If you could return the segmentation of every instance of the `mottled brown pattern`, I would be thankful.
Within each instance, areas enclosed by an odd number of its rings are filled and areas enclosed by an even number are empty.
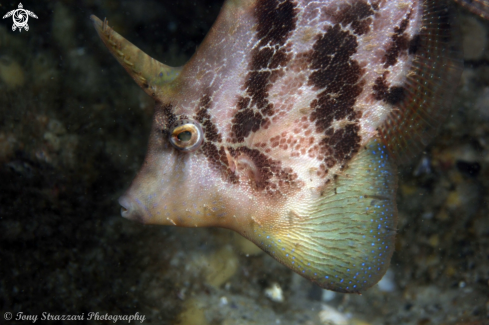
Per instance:
[[[405,32],[409,24],[409,20],[411,15],[411,11],[404,20],[403,18],[401,25],[394,28],[394,32],[391,38],[391,42],[386,52],[384,59],[384,68],[387,68],[396,64],[400,55],[411,47],[411,44]]]
[[[165,129],[169,129],[172,124],[176,121],[177,121],[177,117],[173,112],[173,105],[169,103],[167,104],[162,104],[160,108],[165,118],[166,126],[165,124]],[[158,107],[155,108],[158,109]]]
[[[375,12],[379,7],[377,2],[371,5],[366,2],[362,1],[357,1],[352,4],[344,4],[341,9],[338,13],[333,14],[333,22],[340,25],[345,28],[349,25],[353,31],[357,35],[364,35],[370,31],[370,26],[372,22],[372,17]]]
[[[310,116],[310,121],[315,123],[317,133],[325,134],[316,152],[310,154],[319,159],[327,159],[326,153],[331,154],[335,161],[328,160],[326,166],[331,167],[339,162],[343,165],[358,151],[361,139],[358,134],[360,129],[358,125],[358,113],[353,110],[357,98],[362,91],[362,85],[359,81],[363,71],[359,64],[350,57],[357,51],[358,42],[355,35],[343,30],[338,24],[331,27],[323,34],[318,36],[312,50],[309,54],[310,67],[314,72],[310,75],[308,83],[319,90],[324,89],[311,104],[312,112]],[[345,119],[348,124],[343,128],[335,130],[331,123]]]
[[[268,101],[268,92],[274,83],[283,73],[282,69],[290,59],[284,47],[289,33],[295,29],[296,19],[296,11],[295,4],[288,0],[281,2],[274,0],[258,1],[255,11],[258,23],[256,35],[258,39],[257,46],[252,50],[248,74],[244,86],[246,97],[239,97],[237,106],[238,112],[233,119],[232,129],[234,142],[242,142],[251,132],[255,132],[269,124],[269,118],[274,112],[273,104]]]
[[[204,142],[202,146],[202,150],[204,154],[208,160],[211,166],[220,172],[223,179],[230,182],[235,184],[239,182],[239,177],[235,173],[235,172],[230,169],[226,153],[223,147],[218,148],[216,145],[210,142]]]
[[[332,149],[332,156],[335,160],[343,165],[352,158],[355,153],[358,152],[360,144],[361,139],[359,135],[360,128],[358,124],[349,124],[344,127],[333,132],[333,133],[330,137],[326,137],[321,141],[320,145],[323,147],[327,147]],[[332,161],[327,162],[329,168],[334,162]]]
[[[200,107],[196,115],[196,120],[202,124],[204,131],[206,141],[218,142],[222,142],[222,138],[216,127],[212,121],[211,122],[211,117],[208,111],[210,108],[211,102],[211,98],[208,94],[204,94],[200,101]]]
[[[396,86],[390,87],[387,83],[386,78],[389,72],[385,72],[382,76],[377,78],[373,87],[373,95],[376,100],[382,100],[392,105],[398,104],[404,100],[405,96],[405,89],[400,86]]]
[[[268,44],[273,45],[283,45],[288,37],[289,32],[295,29],[297,11],[293,2],[289,0],[282,1],[274,0],[264,0],[258,1],[255,11],[258,22],[257,31],[257,37],[260,41],[260,48]]]
[[[378,3],[370,4],[364,1],[357,1],[352,4],[344,4],[338,12],[333,13],[335,25],[328,28],[324,34],[318,35],[312,50],[308,55],[310,64],[309,68],[313,71],[309,77],[308,84],[321,91],[315,100],[311,104],[310,121],[315,123],[315,131],[325,136],[318,145],[310,146],[306,153],[312,158],[316,158],[323,162],[317,172],[318,177],[326,177],[328,169],[339,163],[343,167],[353,156],[359,150],[361,138],[359,134],[360,128],[358,123],[361,113],[354,110],[355,103],[363,88],[363,84],[359,78],[365,73],[357,61],[353,60],[352,56],[357,52],[358,44],[357,35],[363,35],[369,33],[374,13],[380,8]],[[333,124],[335,122],[342,122],[344,126],[337,129]],[[342,28],[348,27],[352,30],[353,34]]]
[[[235,142],[242,142],[251,132],[255,132],[259,130],[260,124],[264,121],[261,114],[259,112],[255,112],[251,109],[245,109],[237,113],[233,119],[233,124],[232,129],[235,139],[234,137]]]
[[[265,192],[270,195],[279,197],[298,189],[303,185],[301,181],[299,181],[296,173],[290,168],[282,168],[280,161],[271,158],[257,150],[244,147],[233,148],[229,147],[228,149],[233,158],[238,160],[246,158],[252,161],[255,168],[253,176],[250,180],[250,185],[256,190]]]

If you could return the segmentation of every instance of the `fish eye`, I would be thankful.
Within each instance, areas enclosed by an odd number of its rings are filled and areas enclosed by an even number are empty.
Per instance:
[[[171,126],[170,131],[170,137],[169,141],[175,148],[181,151],[189,152],[197,150],[201,145],[203,141],[203,131],[199,123],[192,120],[187,119],[183,120],[180,120],[176,122]]]

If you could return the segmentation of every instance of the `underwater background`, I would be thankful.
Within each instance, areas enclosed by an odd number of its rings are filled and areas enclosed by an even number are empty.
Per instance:
[[[84,315],[84,320],[57,323],[106,324],[115,322],[102,315],[144,315],[144,324],[221,325],[275,324],[332,325],[405,324],[425,325],[438,324],[478,325],[489,324],[489,58],[488,41],[489,23],[455,5],[464,41],[465,67],[450,116],[438,135],[423,154],[401,169],[398,196],[399,221],[396,248],[389,271],[381,282],[361,295],[341,294],[323,290],[288,269],[241,237],[227,230],[181,228],[143,225],[121,218],[117,199],[129,185],[143,162],[154,102],[134,82],[103,45],[89,19],[91,14],[108,19],[111,27],[149,55],[168,65],[183,65],[195,51],[217,16],[223,0],[139,1],[31,1],[23,1],[24,8],[35,13],[39,19],[29,18],[29,31],[12,31],[12,18],[0,20],[0,324],[28,324],[33,320],[15,320],[18,315],[38,315],[39,323],[55,323],[39,320],[43,312],[53,315]],[[18,7],[18,1],[1,1],[0,16]],[[99,313],[99,319],[89,319],[89,313]],[[9,312],[15,318],[7,322],[5,315]]]

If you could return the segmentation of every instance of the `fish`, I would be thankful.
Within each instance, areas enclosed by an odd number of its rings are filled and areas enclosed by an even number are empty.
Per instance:
[[[109,50],[139,86],[155,100],[154,116],[144,163],[128,190],[119,199],[122,216],[142,223],[186,227],[219,227],[233,230],[251,241],[278,261],[322,288],[345,293],[361,293],[378,282],[388,269],[394,249],[397,224],[396,192],[398,167],[420,153],[434,136],[447,115],[451,98],[460,78],[462,65],[460,43],[449,4],[442,0],[387,1],[378,0],[226,0],[213,26],[191,59],[183,67],[171,67],[151,58],[95,16],[91,16],[95,29]]]

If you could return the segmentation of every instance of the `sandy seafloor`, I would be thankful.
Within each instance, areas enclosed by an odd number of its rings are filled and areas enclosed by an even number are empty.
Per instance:
[[[21,3],[40,18],[29,18],[30,31],[12,32],[10,19],[0,20],[0,324],[26,324],[30,321],[5,321],[5,313],[41,316],[43,312],[53,315],[84,315],[85,321],[66,321],[65,324],[111,324],[110,320],[87,320],[90,312],[111,315],[145,315],[144,324],[267,324],[334,324],[338,325],[395,324],[429,325],[434,324],[489,325],[489,51],[487,47],[489,24],[459,8],[458,14],[464,37],[466,64],[450,117],[433,143],[409,165],[401,169],[398,195],[399,221],[396,250],[386,279],[361,295],[337,294],[320,289],[228,231],[216,229],[190,229],[143,225],[120,218],[117,199],[129,184],[142,162],[151,120],[153,102],[133,81],[104,47],[89,20],[90,13],[109,18],[111,26],[146,52],[163,62],[174,66],[183,64],[195,50],[217,15],[222,1],[183,1],[170,5],[170,1],[27,1]],[[0,15],[18,7],[18,1],[1,1]],[[266,289],[274,288],[276,293],[271,300]]]

